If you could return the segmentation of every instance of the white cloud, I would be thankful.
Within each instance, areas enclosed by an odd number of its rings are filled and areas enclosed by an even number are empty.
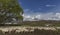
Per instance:
[[[24,17],[24,21],[30,21],[41,20],[60,20],[60,13],[54,13],[50,12],[52,13],[43,13],[45,14],[42,13],[34,15],[26,15],[26,14],[22,17]]]
[[[59,19],[60,17],[60,13],[56,13],[56,15]]]
[[[29,11],[29,9],[25,9],[24,11],[27,12],[25,11]]]
[[[24,9],[24,14],[33,14],[33,10],[29,9]]]
[[[39,8],[37,9],[42,10],[42,8]]]
[[[57,5],[55,5],[44,5],[47,7],[53,7]]]
[[[24,19],[22,20],[26,21],[30,21],[41,20],[60,20],[60,13],[59,12],[55,13],[54,12],[44,13],[33,13],[33,11],[29,9],[25,9],[24,12],[26,12],[22,15]],[[52,6],[54,6],[53,4]],[[51,5],[50,4],[50,6],[51,6]]]

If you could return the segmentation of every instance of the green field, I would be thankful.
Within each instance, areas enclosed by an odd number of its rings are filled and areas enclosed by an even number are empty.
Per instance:
[[[28,21],[20,22],[16,24],[11,23],[13,24],[11,24],[7,23],[9,24],[0,24],[0,26],[37,26],[48,27],[60,27],[60,21],[56,21],[48,20],[49,21],[45,20],[40,20],[42,21]]]

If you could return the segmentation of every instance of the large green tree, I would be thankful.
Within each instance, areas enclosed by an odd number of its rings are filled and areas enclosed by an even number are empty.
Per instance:
[[[23,20],[23,17],[20,15],[23,14],[23,11],[19,3],[18,4],[18,0],[0,0],[0,23],[2,23],[7,20],[10,20],[11,22],[12,18],[14,18],[18,20]]]

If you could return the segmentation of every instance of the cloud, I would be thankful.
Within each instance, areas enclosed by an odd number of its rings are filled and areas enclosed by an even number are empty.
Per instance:
[[[39,8],[37,9],[42,10],[42,8]]]
[[[31,10],[29,9],[24,9],[25,12]]]
[[[60,13],[56,13],[56,15],[59,19],[60,17]]]
[[[44,20],[60,20],[60,13],[56,13],[50,12],[52,13],[43,13],[32,15],[26,15],[26,14],[22,17],[24,17],[24,21],[33,21]]]
[[[44,5],[47,7],[53,7],[57,5],[55,5]]]
[[[33,12],[33,10],[29,9],[24,9],[24,14],[32,14]]]
[[[28,9],[24,9],[24,12],[26,12],[22,15],[24,19],[22,20],[27,21],[33,21],[44,20],[60,20],[60,13],[58,12],[54,13],[54,12],[42,13],[34,13],[32,10]]]

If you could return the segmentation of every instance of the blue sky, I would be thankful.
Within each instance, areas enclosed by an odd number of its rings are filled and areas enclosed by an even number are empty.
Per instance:
[[[50,12],[60,12],[60,7],[59,9],[60,5],[60,0],[19,0],[19,2],[20,2],[23,9],[26,9],[33,10],[33,12],[38,12],[43,13]],[[58,11],[56,11],[56,10],[57,10]]]
[[[41,15],[45,14],[45,15],[49,13],[53,13],[53,14],[56,13],[54,14],[59,13],[60,13],[60,0],[19,0],[19,2],[24,11],[24,14],[32,16],[30,15],[32,14],[33,15],[40,14],[38,15],[43,14]],[[51,15],[52,14],[50,14],[50,15]]]

